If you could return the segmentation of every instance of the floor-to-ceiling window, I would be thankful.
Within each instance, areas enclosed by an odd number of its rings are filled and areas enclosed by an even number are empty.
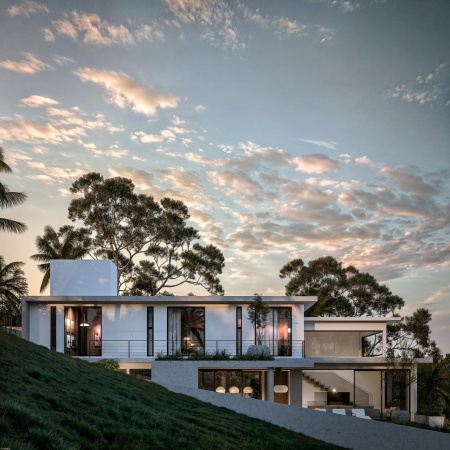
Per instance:
[[[101,307],[65,307],[65,353],[75,356],[101,356],[101,341],[102,337],[101,320]]]
[[[168,345],[167,354],[181,353],[185,354],[200,353],[204,353],[205,347],[205,307],[168,307],[168,313],[167,317],[168,325]]]
[[[199,370],[199,389],[214,391],[220,393],[226,393],[238,396],[258,399],[262,399],[263,387],[261,371],[227,370]]]
[[[289,307],[272,307],[267,317],[268,323],[264,331],[264,339],[263,344],[268,345],[271,353],[276,356],[292,356],[292,309]]]

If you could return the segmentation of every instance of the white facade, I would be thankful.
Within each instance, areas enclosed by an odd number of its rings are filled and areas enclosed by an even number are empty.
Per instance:
[[[50,289],[50,296],[113,296],[117,295],[117,268],[112,261],[106,260],[51,260],[50,265],[50,274],[51,278]]]

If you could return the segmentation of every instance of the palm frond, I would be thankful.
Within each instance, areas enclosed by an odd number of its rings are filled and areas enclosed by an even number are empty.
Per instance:
[[[25,232],[27,229],[27,227],[24,223],[8,219],[2,218],[0,218],[0,231],[5,231],[9,232],[18,233],[17,234]]]

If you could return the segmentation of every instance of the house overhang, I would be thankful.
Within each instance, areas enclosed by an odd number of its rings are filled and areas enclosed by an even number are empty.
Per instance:
[[[26,296],[21,299],[28,303],[51,304],[154,304],[213,304],[217,305],[238,304],[250,304],[253,300],[253,296],[158,296],[146,297],[142,296],[138,297],[120,296]],[[263,296],[262,299],[270,305],[305,304],[305,310],[318,301],[316,296]]]

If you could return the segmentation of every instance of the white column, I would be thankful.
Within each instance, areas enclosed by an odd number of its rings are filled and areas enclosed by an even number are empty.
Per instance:
[[[267,373],[267,384],[268,396],[267,400],[271,402],[274,402],[274,370],[273,366],[271,369],[269,366]]]
[[[411,383],[410,390],[411,394],[410,403],[410,409],[413,415],[417,413],[417,366],[418,365],[414,364],[411,369]]]

